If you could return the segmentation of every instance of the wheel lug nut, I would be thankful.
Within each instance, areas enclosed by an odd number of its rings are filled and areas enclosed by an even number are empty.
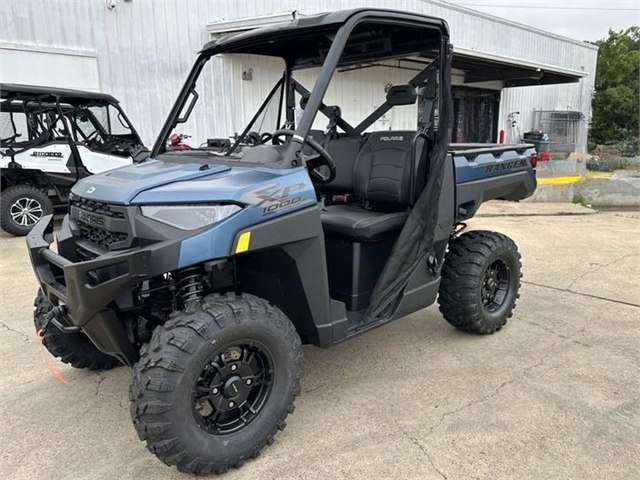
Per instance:
[[[247,387],[248,386],[252,384],[252,380],[251,379],[247,379],[245,383],[246,383]]]
[[[232,401],[230,401],[228,405],[230,407],[228,408],[233,408],[235,405],[236,404]]]
[[[237,369],[237,365],[231,365],[231,369],[232,371],[236,371]]]
[[[212,392],[214,395],[218,394],[219,390],[218,388],[214,388],[212,391]]]

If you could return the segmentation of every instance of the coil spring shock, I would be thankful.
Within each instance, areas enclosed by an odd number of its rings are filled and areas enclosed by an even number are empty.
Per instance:
[[[203,285],[201,269],[198,267],[192,267],[181,271],[179,273],[180,280],[179,281],[180,288],[179,289],[179,295],[181,295],[182,301],[185,306],[192,302],[196,302],[201,300],[204,289]]]

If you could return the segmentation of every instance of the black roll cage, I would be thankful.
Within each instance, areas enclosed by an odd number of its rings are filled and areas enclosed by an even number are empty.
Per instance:
[[[288,127],[294,126],[295,110],[295,92],[309,96],[304,112],[284,156],[283,166],[289,167],[299,154],[315,120],[318,111],[324,112],[327,108],[322,101],[352,32],[357,25],[370,22],[379,25],[401,26],[436,29],[440,32],[440,40],[437,45],[438,53],[437,58],[413,78],[410,83],[415,86],[420,86],[436,64],[440,77],[444,74],[443,63],[448,53],[449,37],[447,24],[444,20],[397,11],[365,9],[352,11],[342,22],[336,24],[336,29],[329,49],[323,59],[320,72],[310,93],[291,76],[295,61],[285,59],[286,67],[282,79],[278,81],[231,151],[235,149],[242,137],[248,133],[248,129],[265,108],[267,102],[283,83],[285,87],[282,93],[285,97],[285,119]],[[214,55],[224,53],[252,53],[246,49],[262,46],[272,38],[287,39],[286,33],[294,41],[299,28],[291,28],[291,32],[283,33],[288,27],[257,29],[253,36],[252,32],[237,35],[237,42],[233,37],[219,45],[214,42],[212,46],[207,45],[201,52],[190,72],[157,138],[150,155],[153,159],[166,151],[166,143],[172,131],[178,124],[186,121],[194,106],[198,96],[195,90],[197,80],[206,62]],[[382,115],[391,108],[388,104],[383,104],[355,128],[342,119],[336,119],[336,123],[350,136],[360,136],[365,129],[377,119],[372,116]],[[190,95],[192,99],[184,115],[180,116]],[[327,27],[321,14],[317,21],[317,25]],[[429,43],[430,48],[434,47],[433,43]],[[311,25],[304,28],[315,28]]]
[[[63,133],[75,155],[79,156],[76,145],[79,131],[81,137],[86,138],[75,122],[69,125],[69,116],[79,109],[85,110],[85,114],[90,115],[90,121],[101,134],[108,137],[115,136],[110,132],[106,132],[101,123],[89,109],[89,107],[114,107],[125,123],[130,132],[127,136],[133,136],[138,143],[142,144],[139,135],[117,101],[110,101],[108,95],[102,95],[98,98],[93,98],[66,97],[57,92],[47,93],[16,92],[12,91],[5,96],[0,103],[0,110],[10,114],[10,120],[15,132],[15,124],[13,118],[13,113],[24,113],[27,117],[27,127],[30,135],[34,139],[24,142],[20,142],[20,149],[16,150],[11,146],[2,147],[11,149],[14,155],[47,142],[53,133],[54,126],[59,120],[62,124],[64,129]],[[48,125],[43,122],[42,116],[53,114],[57,116],[49,118]],[[35,134],[34,127],[39,127],[44,134],[39,136]],[[111,121],[109,109],[107,108],[108,121]],[[31,124],[35,121],[36,125]]]

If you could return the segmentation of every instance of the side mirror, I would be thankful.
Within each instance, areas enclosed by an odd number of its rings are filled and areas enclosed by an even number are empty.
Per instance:
[[[386,100],[387,104],[391,106],[411,105],[415,103],[417,99],[417,95],[416,88],[409,84],[400,84],[398,85],[394,85],[390,87],[387,93]]]

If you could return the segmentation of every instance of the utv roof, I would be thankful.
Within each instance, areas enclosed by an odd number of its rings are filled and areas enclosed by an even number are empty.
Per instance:
[[[6,84],[4,83],[0,86],[2,99],[7,99],[15,97],[32,96],[59,96],[67,103],[86,103],[92,101],[98,101],[108,103],[119,103],[117,99],[108,94],[87,91],[41,86],[14,84]]]
[[[304,57],[308,63],[321,64],[322,52],[328,50],[328,44],[333,35],[352,18],[357,17],[362,22],[370,22],[382,26],[386,25],[391,26],[410,22],[413,26],[426,28],[431,27],[448,35],[448,26],[443,19],[412,13],[393,10],[358,8],[294,18],[288,22],[283,22],[235,34],[225,36],[207,43],[200,52],[207,54],[230,53],[249,53],[281,57],[291,62]],[[422,42],[412,42],[425,44],[430,40],[423,35]],[[394,44],[384,46],[395,53]]]

